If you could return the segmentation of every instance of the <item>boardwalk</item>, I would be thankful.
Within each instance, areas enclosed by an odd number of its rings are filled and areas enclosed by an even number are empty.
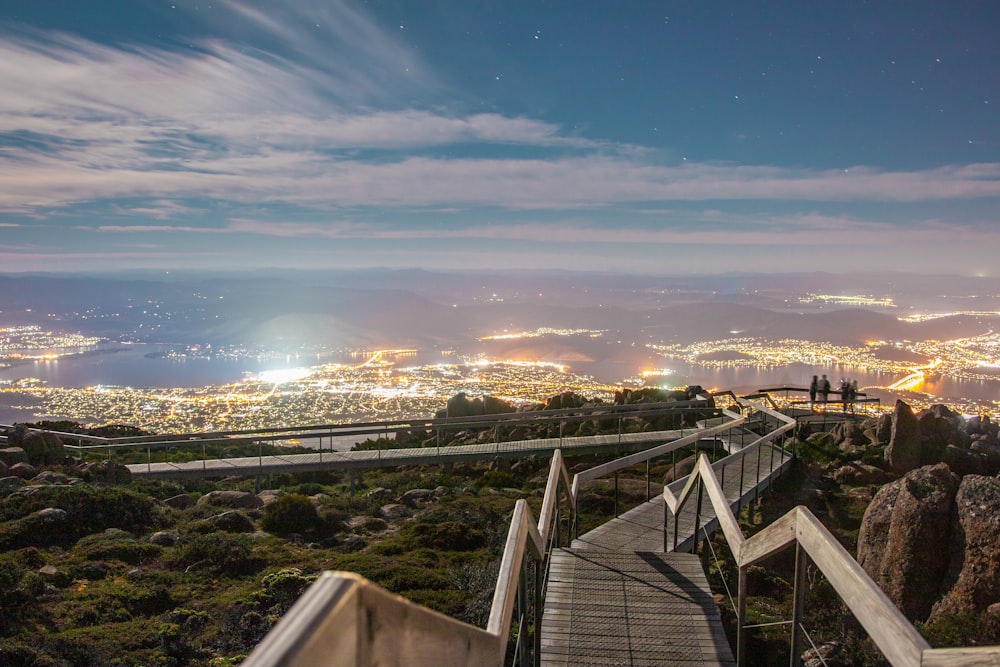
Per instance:
[[[537,439],[439,447],[426,447],[339,452],[332,451],[275,456],[269,455],[176,462],[144,463],[127,465],[133,475],[151,478],[191,478],[195,477],[241,475],[251,476],[263,474],[304,472],[337,469],[367,469],[404,465],[437,464],[462,461],[485,460],[498,457],[521,457],[531,455],[549,456],[558,448],[571,455],[598,452],[629,452],[672,441],[695,432],[693,429]]]
[[[542,664],[549,667],[592,664],[615,665],[735,665],[701,566],[696,556],[672,552],[674,544],[674,521],[664,522],[665,503],[659,496],[575,539],[570,548],[553,552],[542,625]],[[781,448],[764,445],[719,460],[714,466],[734,507],[748,503],[792,462]],[[695,529],[697,502],[689,502],[678,516],[676,540],[679,549],[688,549]],[[699,525],[714,530],[714,512],[708,502],[703,504]],[[670,485],[677,491],[685,484],[683,479]]]

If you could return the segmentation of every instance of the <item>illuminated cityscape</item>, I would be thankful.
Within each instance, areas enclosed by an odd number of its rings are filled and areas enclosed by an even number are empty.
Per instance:
[[[854,373],[864,378],[861,389],[880,398],[883,410],[899,397],[918,409],[941,401],[967,413],[996,413],[1000,407],[1000,332],[946,340],[873,340],[854,346],[797,338],[771,340],[747,335],[685,343],[632,343],[612,339],[607,328],[516,327],[477,337],[478,343],[499,343],[522,340],[603,340],[622,347],[645,348],[656,362],[616,378],[590,376],[586,363],[552,361],[523,354],[516,357],[445,346],[434,351],[435,363],[427,363],[428,351],[406,346],[288,353],[262,350],[259,346],[194,344],[176,346],[144,355],[179,365],[201,360],[236,361],[280,355],[286,367],[247,373],[238,381],[200,386],[158,386],[155,378],[135,387],[108,383],[88,386],[64,386],[32,375],[43,364],[63,364],[124,349],[147,349],[142,346],[36,324],[0,328],[0,367],[7,379],[0,381],[0,402],[17,420],[68,419],[92,425],[120,423],[160,432],[261,428],[293,425],[434,416],[454,394],[488,395],[518,404],[537,402],[566,390],[609,401],[621,386],[673,386],[685,382],[702,383],[709,389],[728,389],[724,382],[745,369],[756,369],[758,377],[777,377],[781,369],[795,369],[793,376],[805,380],[811,372]],[[833,297],[810,293],[806,298],[841,303]],[[700,370],[723,387],[699,377]]]

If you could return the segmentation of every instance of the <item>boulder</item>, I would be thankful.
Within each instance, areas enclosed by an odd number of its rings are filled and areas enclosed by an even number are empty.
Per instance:
[[[884,484],[888,479],[887,473],[883,470],[872,465],[855,462],[850,462],[834,471],[831,476],[836,481],[841,484],[856,486],[867,485],[877,485]]]
[[[378,510],[381,517],[387,520],[399,520],[407,518],[411,516],[410,510],[405,506],[401,504],[394,503],[384,505]]]
[[[23,463],[17,463],[10,467],[9,471],[11,475],[27,480],[34,478],[38,473],[37,469],[29,463],[21,462]]]
[[[7,464],[0,460],[0,478],[5,477],[9,475],[9,468]]]
[[[411,489],[404,493],[399,500],[399,502],[409,507],[416,508],[420,507],[422,503],[429,501],[434,498],[434,492],[429,489]]]
[[[282,491],[278,489],[268,489],[260,491],[257,495],[262,501],[265,507],[276,500],[282,495]]]
[[[395,496],[392,491],[383,487],[377,487],[368,491],[364,496],[367,498],[383,501],[391,499]]]
[[[891,416],[892,423],[891,434],[884,456],[891,470],[898,473],[904,473],[920,466],[922,452],[919,422],[909,406],[901,400],[897,400]]]
[[[988,476],[968,475],[962,479],[955,496],[950,536],[947,542],[939,545],[950,547],[950,565],[946,580],[949,589],[939,603],[934,606],[932,618],[940,614],[974,614],[983,612],[1000,599],[1000,544],[997,537],[1000,533],[1000,479]]]
[[[21,446],[25,452],[27,461],[35,465],[53,465],[62,463],[65,456],[65,451],[63,443],[59,437],[52,433],[40,431],[29,431],[22,439]]]
[[[167,531],[159,531],[152,534],[149,538],[149,542],[155,545],[168,547],[173,546],[178,542],[179,536],[175,533]]]
[[[183,510],[193,506],[195,503],[194,499],[190,496],[186,494],[180,494],[168,498],[163,501],[164,504],[174,509]]]
[[[35,523],[62,523],[68,521],[68,513],[61,508],[49,507],[32,513],[27,516],[25,520]]]
[[[2,462],[8,466],[12,466],[18,463],[25,462],[27,461],[26,453],[22,447],[7,447],[5,448],[0,448],[0,462]]]
[[[19,489],[27,485],[27,483],[23,478],[15,476],[8,476],[0,478],[0,498],[5,497],[10,495]]]
[[[132,474],[127,466],[109,461],[103,461],[99,462],[86,464],[81,469],[88,471],[92,481],[100,483],[120,485],[130,484],[132,481]]]
[[[986,458],[983,454],[973,451],[969,451],[949,444],[944,451],[943,460],[949,467],[954,472],[961,477],[971,474],[983,474],[987,471]]]
[[[954,497],[960,479],[943,463],[913,470],[900,479],[885,485],[878,492],[864,514],[858,538],[858,562],[910,621],[926,620],[933,604],[942,593],[942,582],[949,566],[948,540],[951,528],[951,515]]]
[[[57,473],[51,470],[47,470],[39,473],[34,477],[30,481],[32,485],[68,485],[80,482],[79,478],[73,478],[61,473]]]
[[[258,509],[264,506],[263,501],[255,494],[248,492],[222,490],[218,490],[207,493],[198,500],[198,504],[214,505],[227,507],[235,509]]]

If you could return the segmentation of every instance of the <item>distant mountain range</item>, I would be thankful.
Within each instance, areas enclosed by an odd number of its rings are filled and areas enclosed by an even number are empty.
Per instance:
[[[983,333],[997,326],[997,318],[957,315],[916,323],[905,323],[889,312],[825,306],[825,310],[800,305],[796,297],[831,276],[815,275],[797,281],[764,276],[663,278],[582,274],[452,274],[417,271],[364,272],[206,277],[122,277],[35,275],[0,276],[0,324],[40,323],[112,338],[126,337],[147,342],[294,345],[321,343],[342,347],[379,346],[468,346],[482,336],[540,328],[605,330],[605,341],[682,343],[737,337],[791,338],[852,344],[869,340],[950,339]],[[564,350],[564,356],[593,356],[601,343],[581,337],[544,343]],[[981,294],[964,293],[957,303],[991,303],[1000,292],[993,280]],[[491,344],[495,349],[543,344],[538,340]],[[954,279],[957,289],[969,290],[971,279]],[[888,277],[870,280],[884,286]],[[720,291],[721,282],[731,283],[729,289]],[[913,282],[890,277],[910,287]]]

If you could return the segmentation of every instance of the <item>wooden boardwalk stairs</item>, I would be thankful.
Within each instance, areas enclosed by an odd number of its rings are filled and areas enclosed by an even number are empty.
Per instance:
[[[571,547],[555,550],[551,558],[541,634],[541,664],[550,667],[576,665],[736,665],[698,555],[677,552],[691,547],[696,526],[700,536],[716,527],[711,504],[702,505],[699,518],[696,504],[688,502],[675,521],[665,521],[665,501],[659,496],[573,540]],[[733,508],[750,502],[791,462],[788,454],[772,444],[762,444],[745,452],[738,451],[716,464]],[[683,486],[684,478],[675,483],[678,490]]]

